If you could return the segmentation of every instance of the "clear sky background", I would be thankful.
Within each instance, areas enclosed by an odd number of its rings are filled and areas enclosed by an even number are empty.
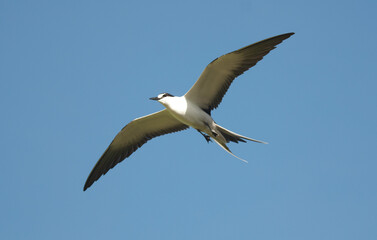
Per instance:
[[[376,1],[203,1],[2,1],[0,5],[0,136],[1,156],[0,239],[217,239],[257,239],[262,240],[291,239],[361,239],[377,239],[377,62]],[[190,88],[207,64],[219,56],[260,40],[287,32],[296,33],[235,81],[218,109],[213,112],[214,119],[221,125],[235,132],[271,143],[266,145],[251,142],[229,145],[235,154],[248,160],[246,164],[229,155],[214,143],[207,144],[202,136],[192,129],[153,139],[83,193],[82,188],[91,169],[118,131],[132,119],[163,109],[162,105],[147,99],[163,92],[181,96]]]

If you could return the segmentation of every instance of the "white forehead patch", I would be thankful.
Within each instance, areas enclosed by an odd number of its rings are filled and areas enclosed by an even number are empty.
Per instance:
[[[159,94],[158,97],[160,99],[165,95],[162,93],[163,94]]]

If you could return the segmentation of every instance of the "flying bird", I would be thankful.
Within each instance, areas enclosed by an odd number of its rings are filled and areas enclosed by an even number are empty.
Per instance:
[[[217,108],[234,79],[252,67],[279,44],[284,40],[295,34],[293,33],[288,33],[269,38],[224,55],[212,61],[204,70],[197,81],[185,95],[181,96],[174,96],[168,93],[162,93],[155,97],[149,99],[159,101],[166,109],[133,120],[122,129],[116,136],[95,165],[88,177],[83,189],[84,191],[88,188],[103,175],[104,175],[112,168],[129,156],[148,141],[155,137],[170,133],[181,131],[192,127],[202,134],[208,143],[212,140],[233,156],[237,157],[230,150],[226,144],[230,142],[246,142],[246,140],[262,143],[265,142],[243,136],[226,129],[215,122],[211,116],[211,111]]]

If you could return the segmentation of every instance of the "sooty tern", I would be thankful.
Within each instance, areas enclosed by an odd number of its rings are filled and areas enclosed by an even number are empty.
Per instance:
[[[222,56],[212,61],[204,70],[197,81],[185,95],[179,97],[166,93],[159,94],[157,97],[149,98],[160,102],[166,109],[149,115],[135,119],[125,126],[115,137],[96,164],[88,177],[84,187],[84,191],[88,188],[103,175],[107,173],[109,170],[129,156],[145,143],[155,137],[166,134],[184,130],[190,127],[194,128],[202,134],[208,143],[212,139],[226,151],[236,157],[225,144],[231,141],[236,143],[248,140],[256,142],[265,143],[264,142],[243,136],[228,130],[215,123],[211,116],[211,111],[218,107],[230,85],[236,77],[240,75],[253,66],[285,39],[288,38],[295,33],[287,33],[266,39]]]

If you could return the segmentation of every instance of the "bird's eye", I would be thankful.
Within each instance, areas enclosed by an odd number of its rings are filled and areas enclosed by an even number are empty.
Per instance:
[[[168,93],[164,93],[163,96],[163,97],[167,97],[168,96],[172,97],[172,95]]]

